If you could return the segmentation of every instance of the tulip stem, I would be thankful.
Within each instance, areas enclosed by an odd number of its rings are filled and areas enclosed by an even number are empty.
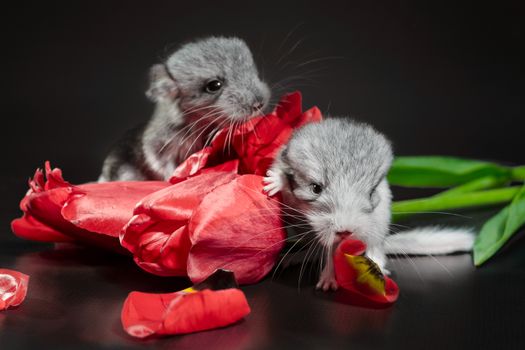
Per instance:
[[[512,179],[515,181],[524,181],[525,179],[525,166],[518,166],[511,169]]]
[[[486,177],[479,178],[466,183],[442,192],[432,197],[432,198],[453,195],[463,194],[476,191],[485,190],[498,187],[508,183],[508,179],[501,177],[488,176]]]
[[[437,195],[429,198],[405,200],[392,203],[392,210],[394,222],[410,214],[423,213],[455,209],[469,208],[502,204],[510,202],[519,191],[522,186],[511,186],[513,187],[486,190],[482,191],[441,195]]]

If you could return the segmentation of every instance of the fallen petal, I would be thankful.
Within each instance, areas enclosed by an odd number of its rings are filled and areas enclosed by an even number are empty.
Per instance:
[[[136,292],[130,293],[124,303],[121,315],[121,319],[124,330],[133,337],[142,338],[153,335],[183,334],[223,327],[234,323],[240,320],[251,312],[245,296],[241,290],[232,287],[237,286],[233,273],[219,269],[200,284],[179,292],[163,294],[155,294]]]
[[[26,297],[29,279],[29,276],[24,274],[17,271],[6,269],[0,269],[0,311],[8,308],[17,306],[21,304]]]
[[[374,308],[385,307],[390,305],[397,300],[399,292],[397,284],[391,279],[383,274],[377,265],[370,259],[363,255],[366,249],[366,245],[359,240],[347,239],[339,244],[334,255],[334,265],[337,283],[347,294],[347,298],[344,298],[348,303],[361,306]]]

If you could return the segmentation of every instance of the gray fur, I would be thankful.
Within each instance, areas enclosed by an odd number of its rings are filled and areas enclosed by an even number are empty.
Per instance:
[[[150,86],[146,94],[155,104],[154,114],[145,126],[126,136],[111,152],[106,159],[99,181],[130,180],[167,180],[175,168],[189,155],[205,146],[210,140],[215,132],[224,127],[233,127],[252,116],[261,115],[268,104],[270,93],[268,86],[260,78],[250,50],[244,41],[237,38],[211,37],[185,44],[168,57],[163,63],[154,65],[150,71]],[[222,82],[222,88],[216,93],[206,92],[206,84],[215,80]]]
[[[380,181],[385,177],[393,158],[390,142],[380,133],[367,124],[361,123],[346,119],[337,119],[331,118],[317,124],[309,124],[295,132],[282,155],[284,162],[298,185],[294,192],[295,196],[302,200],[316,199],[317,210],[324,211],[331,207],[343,204],[347,199],[343,190],[351,187],[354,194],[362,196],[367,207],[362,210],[374,208],[377,203],[372,200],[371,189],[376,188]],[[308,186],[312,183],[322,184],[323,192],[318,197],[311,192]]]
[[[295,132],[288,143],[280,153],[264,181],[267,183],[265,190],[271,195],[281,190],[285,207],[291,208],[292,213],[304,217],[316,236],[317,240],[325,249],[323,256],[324,265],[317,288],[325,290],[337,288],[332,262],[332,253],[334,248],[344,237],[343,233],[350,233],[354,237],[366,243],[368,256],[386,273],[387,253],[404,254],[448,254],[454,252],[471,250],[474,239],[473,234],[467,229],[433,228],[420,228],[388,236],[391,213],[391,192],[386,179],[393,157],[390,142],[380,133],[367,124],[341,119],[327,119],[317,124],[309,124]],[[322,192],[318,194],[314,193],[312,184],[321,184]]]
[[[301,213],[311,227],[318,241],[324,248],[324,267],[317,287],[325,290],[337,288],[333,269],[331,256],[333,249],[342,239],[340,233],[351,232],[352,236],[367,243],[367,254],[383,269],[386,262],[386,257],[382,249],[384,239],[390,220],[390,207],[391,197],[389,188],[385,178],[393,158],[392,148],[386,137],[368,125],[345,119],[330,118],[318,123],[308,124],[294,133],[289,142],[281,151],[265,180],[268,185],[264,188],[271,194],[281,190],[285,205]],[[313,187],[314,183],[322,187],[321,193],[316,194]]]

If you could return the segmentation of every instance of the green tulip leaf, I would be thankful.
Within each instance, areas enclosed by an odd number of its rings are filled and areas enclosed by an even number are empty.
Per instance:
[[[525,186],[522,186],[521,190],[517,193],[512,202],[484,224],[479,235],[476,239],[474,246],[474,262],[476,266],[481,265],[494,255],[525,223]]]
[[[393,185],[412,187],[447,187],[461,185],[479,178],[486,177],[500,178],[502,182],[509,181],[512,177],[512,170],[494,163],[452,157],[436,156],[415,156],[411,157],[396,157],[388,175],[388,181]]]

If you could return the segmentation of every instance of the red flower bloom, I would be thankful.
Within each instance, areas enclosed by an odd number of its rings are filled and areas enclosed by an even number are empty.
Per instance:
[[[241,284],[255,283],[265,276],[272,268],[278,255],[284,244],[285,233],[282,227],[279,204],[276,199],[267,197],[262,190],[262,176],[267,170],[279,149],[288,139],[295,128],[309,122],[319,121],[322,116],[316,107],[302,114],[300,94],[296,93],[285,97],[276,110],[267,116],[251,119],[229,135],[227,129],[221,130],[214,138],[210,146],[192,155],[176,169],[174,175],[170,180],[175,185],[144,198],[137,206],[134,217],[126,227],[121,237],[122,245],[132,252],[137,263],[149,272],[161,275],[188,275],[193,282],[199,282],[217,268],[226,268],[234,271]]]
[[[221,165],[222,170],[236,172],[240,174],[252,174],[264,176],[267,170],[273,161],[280,147],[286,143],[294,130],[308,123],[321,121],[322,115],[318,108],[314,107],[305,112],[301,112],[301,96],[298,91],[284,96],[274,111],[268,115],[255,118],[249,120],[234,130],[233,134],[229,135],[227,129],[223,129],[217,133],[210,145],[202,150],[193,154],[175,170],[170,182],[177,183],[208,168]]]
[[[217,172],[195,177],[153,193],[140,201],[137,205],[133,217],[125,227],[120,238],[122,246],[132,251],[136,263],[148,272],[160,275],[187,276],[187,261],[191,244],[187,224],[196,208],[207,194],[219,186],[230,181],[236,174]]]
[[[208,278],[207,282],[178,292],[165,294],[153,294],[137,292],[130,293],[125,301],[121,314],[121,320],[125,331],[134,337],[143,338],[151,335],[182,334],[212,329],[229,325],[240,320],[250,313],[250,308],[243,292],[235,288],[236,284],[233,274],[225,271],[217,271]]]
[[[125,252],[119,245],[118,236],[122,228],[132,216],[134,207],[137,202],[148,194],[169,186],[168,183],[155,181],[133,182],[93,183],[75,186],[63,180],[60,169],[50,169],[49,161],[45,164],[45,176],[39,168],[29,183],[30,189],[20,203],[20,207],[24,214],[22,218],[16,219],[12,222],[12,230],[19,237],[38,241],[53,242],[81,242]]]
[[[284,243],[285,234],[280,218],[280,209],[276,199],[267,197],[262,190],[262,179],[280,147],[287,141],[294,129],[309,122],[319,121],[322,116],[316,107],[302,114],[300,93],[295,93],[284,97],[276,110],[269,115],[252,119],[232,131],[225,129],[218,132],[210,146],[192,155],[176,169],[170,183],[152,181],[96,183],[74,186],[64,181],[59,169],[52,170],[46,162],[47,182],[39,169],[30,183],[31,188],[20,204],[25,216],[12,222],[13,231],[21,237],[45,241],[77,241],[118,250],[124,247],[132,253],[137,264],[149,272],[161,275],[188,275],[196,283],[217,268],[227,268],[235,271],[240,283],[255,283],[268,273]]]
[[[29,276],[19,272],[13,270],[5,269],[0,269],[0,311],[4,310],[10,307],[14,307],[19,305],[23,302],[26,297],[29,279]]]
[[[366,250],[366,245],[362,242],[358,240],[346,239],[339,244],[334,255],[334,264],[336,279],[339,285],[348,295],[347,301],[352,304],[368,307],[378,308],[388,306],[397,300],[399,291],[396,283],[391,279],[383,274],[374,262],[363,255]]]

